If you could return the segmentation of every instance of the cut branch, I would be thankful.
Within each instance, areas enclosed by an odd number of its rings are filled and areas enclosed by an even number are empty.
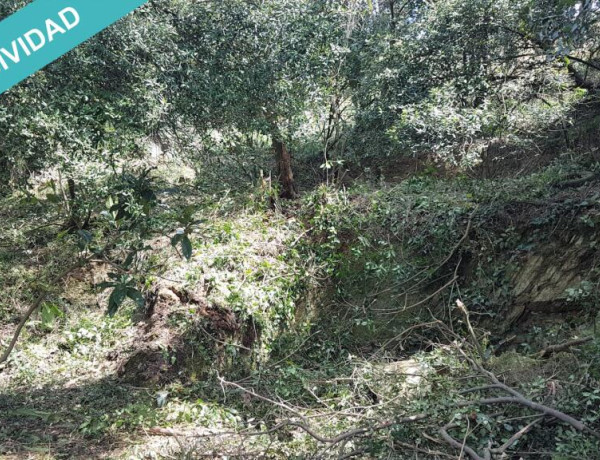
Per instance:
[[[452,423],[450,423],[439,429],[440,434],[445,441],[453,447],[460,450],[466,452],[470,456],[472,460],[489,460],[490,458],[489,451],[486,451],[486,455],[482,457],[478,454],[470,447],[452,437],[448,432],[449,429],[455,428],[458,426]]]
[[[521,396],[511,396],[509,397],[504,397],[486,398],[478,400],[460,402],[455,405],[458,407],[466,407],[476,405],[516,404],[527,407],[538,412],[551,416],[569,425],[577,430],[591,435],[600,440],[600,433],[593,430],[588,427],[580,421],[564,413],[552,408],[532,401]]]
[[[553,408],[532,401],[516,390],[500,382],[498,378],[491,372],[485,369],[478,363],[467,355],[460,347],[455,347],[473,367],[491,380],[493,384],[464,391],[463,393],[477,391],[484,391],[488,389],[500,389],[513,396],[507,397],[486,398],[474,401],[466,401],[457,403],[456,407],[466,407],[476,405],[517,404],[526,407],[543,414],[551,416],[564,423],[569,425],[577,430],[588,434],[600,440],[600,432],[593,430],[587,426],[581,421]]]
[[[491,452],[497,454],[503,454],[516,442],[524,435],[530,431],[535,425],[541,422],[545,417],[541,416],[531,422],[516,433],[505,443],[499,448],[490,449]]]
[[[594,337],[586,337],[584,338],[578,339],[570,341],[560,344],[549,346],[536,354],[537,357],[542,358],[546,358],[552,355],[552,354],[567,350],[573,347],[592,341]]]
[[[555,184],[554,183],[554,187],[561,189],[568,188],[578,187],[583,185],[589,182],[596,180],[600,178],[600,174],[596,173],[592,173],[578,179],[562,182]]]

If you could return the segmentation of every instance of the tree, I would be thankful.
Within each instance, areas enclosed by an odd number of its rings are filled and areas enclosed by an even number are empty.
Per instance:
[[[178,111],[199,130],[233,128],[246,132],[258,131],[271,137],[283,197],[292,198],[297,194],[292,168],[292,160],[288,145],[305,117],[304,112],[319,91],[319,86],[326,73],[331,54],[330,41],[339,32],[333,3],[310,0],[265,1],[259,4],[238,0],[228,0],[221,2],[208,2],[185,4],[177,3],[177,8],[169,9],[179,34],[178,53],[182,58],[173,78],[179,83],[170,90],[170,99]]]
[[[164,97],[163,70],[169,66],[164,61],[172,58],[172,54],[160,52],[169,48],[169,25],[163,21],[155,22],[143,11],[132,14],[0,96],[0,176],[3,183],[24,184],[32,173],[57,164],[67,164],[68,160],[77,156],[93,157],[114,164],[114,160],[132,154],[138,154],[142,151],[141,138],[162,129],[168,120],[168,106]]]
[[[357,108],[356,146],[363,155],[370,149],[365,140],[390,154],[400,151],[406,153],[432,152],[443,161],[458,161],[475,158],[494,140],[509,135],[514,141],[526,142],[528,137],[547,128],[563,118],[570,105],[578,99],[574,85],[590,90],[596,85],[594,75],[599,67],[593,60],[599,48],[597,28],[599,10],[596,2],[515,0],[466,2],[457,0],[444,0],[435,2],[411,1],[394,11],[394,28],[388,27],[389,18],[384,14],[365,22],[356,34],[355,61],[359,63],[353,71],[356,84],[355,104]],[[514,110],[524,111],[528,116],[513,117]]]

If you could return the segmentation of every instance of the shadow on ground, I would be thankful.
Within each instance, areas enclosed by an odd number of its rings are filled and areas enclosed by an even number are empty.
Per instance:
[[[86,459],[106,458],[119,449],[131,444],[131,436],[134,431],[133,426],[144,418],[150,420],[153,415],[155,404],[147,391],[121,385],[113,379],[109,378],[71,388],[44,387],[39,389],[25,388],[0,394],[0,457],[11,459],[36,458],[37,455],[49,455],[53,458]]]

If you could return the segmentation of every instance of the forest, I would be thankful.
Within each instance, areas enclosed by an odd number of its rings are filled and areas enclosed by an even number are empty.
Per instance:
[[[600,2],[596,0],[152,0],[0,96],[0,459],[323,459],[600,460],[600,124]],[[0,64],[28,47],[24,39],[0,45]],[[1,0],[0,21],[29,4],[29,0]],[[62,15],[67,30],[80,19]]]

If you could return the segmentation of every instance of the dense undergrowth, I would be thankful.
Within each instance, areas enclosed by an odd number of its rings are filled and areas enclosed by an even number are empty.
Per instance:
[[[478,180],[463,176],[444,180],[426,172],[398,184],[356,183],[349,188],[321,187],[306,193],[298,202],[274,202],[270,187],[260,184],[249,194],[215,190],[212,196],[198,192],[193,182],[180,180],[180,169],[165,164],[149,173],[148,185],[158,200],[154,208],[127,211],[145,216],[145,228],[130,241],[119,241],[52,286],[49,280],[73,259],[112,234],[104,203],[127,177],[96,172],[88,189],[79,177],[91,219],[85,234],[57,228],[63,212],[45,178],[32,189],[3,197],[0,209],[5,230],[0,241],[0,284],[7,287],[0,295],[0,343],[6,345],[20,315],[43,289],[49,292],[0,374],[0,454],[5,458],[233,458],[455,458],[462,451],[444,440],[441,429],[483,456],[486,449],[496,449],[497,458],[595,458],[600,446],[594,437],[533,409],[514,404],[465,404],[473,394],[496,396],[498,389],[464,391],[493,382],[482,366],[530,400],[572,415],[597,432],[600,428],[600,364],[595,329],[598,302],[597,227],[600,221],[597,181],[576,180],[598,172],[598,165],[585,157],[577,162],[565,158],[536,173],[512,179]],[[114,316],[105,315],[112,291],[99,289],[113,272],[145,297],[142,306],[134,296],[124,301]],[[546,347],[579,338],[590,339],[571,349],[539,355]],[[545,252],[564,255],[564,266],[549,274]],[[169,243],[184,228],[192,247],[188,258],[184,246]],[[530,291],[528,281],[544,279],[552,290]],[[122,264],[131,247],[136,247],[134,263]]]
[[[0,96],[0,458],[246,459],[600,459],[600,345],[596,334],[599,304],[600,136],[600,4],[593,0],[260,0],[152,0]],[[0,19],[7,18],[31,0],[0,1]],[[25,36],[0,52],[16,64],[19,44],[28,56]]]

